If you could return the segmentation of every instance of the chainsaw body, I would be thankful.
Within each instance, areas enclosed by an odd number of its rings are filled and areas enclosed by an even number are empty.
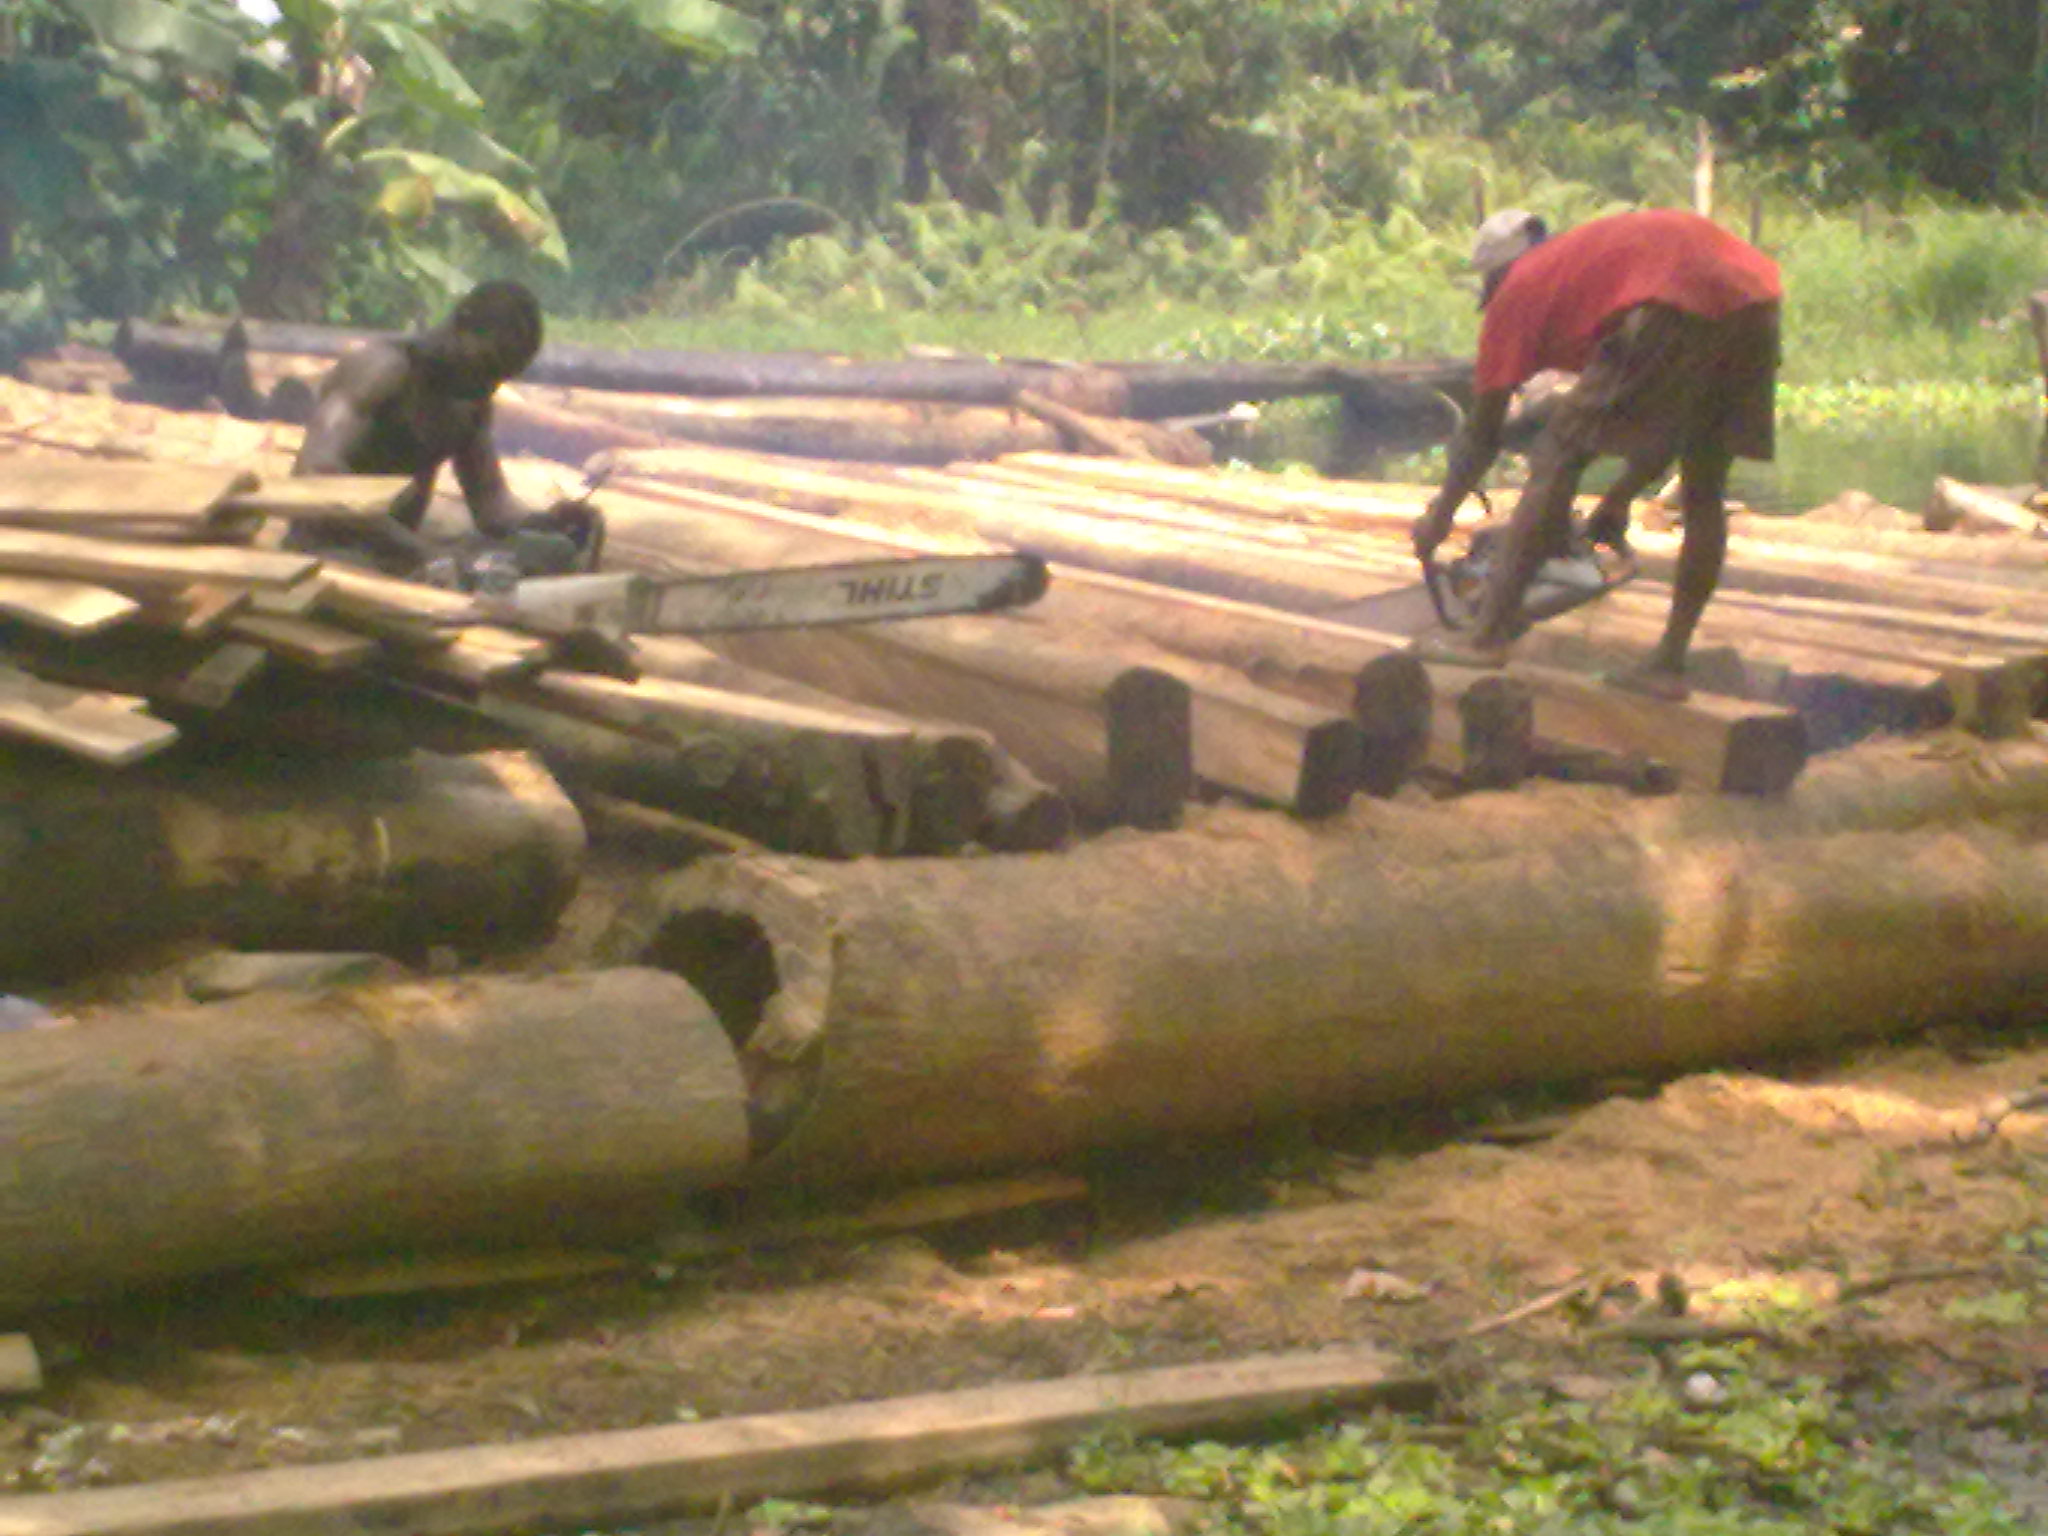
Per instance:
[[[1638,563],[1626,545],[1596,544],[1585,535],[1582,521],[1574,521],[1566,552],[1543,561],[1523,594],[1515,617],[1514,634],[1597,600],[1635,577]],[[1475,627],[1481,602],[1502,556],[1506,530],[1500,523],[1489,523],[1470,531],[1463,552],[1444,560],[1440,551],[1422,558],[1425,586],[1440,622],[1449,630],[1465,630]]]

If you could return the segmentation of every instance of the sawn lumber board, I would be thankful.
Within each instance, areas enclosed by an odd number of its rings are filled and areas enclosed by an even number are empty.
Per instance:
[[[1221,1431],[1423,1395],[1429,1384],[1374,1348],[1353,1347],[937,1393],[842,1406],[114,1489],[17,1498],[0,1507],[0,1536],[358,1536],[369,1530],[404,1531],[410,1536],[479,1536],[511,1529],[582,1529],[777,1497],[877,1491],[972,1468],[1040,1457],[1108,1428],[1141,1436]]]

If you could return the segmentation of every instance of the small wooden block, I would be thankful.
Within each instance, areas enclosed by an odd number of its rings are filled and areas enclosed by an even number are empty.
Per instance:
[[[250,606],[251,592],[247,587],[211,582],[194,582],[178,592],[166,607],[176,613],[176,626],[183,635],[196,638],[215,633]]]
[[[210,709],[223,707],[240,688],[267,666],[270,652],[257,644],[235,641],[222,645],[198,664],[164,687],[163,696],[174,702]]]
[[[0,1334],[0,1396],[26,1396],[42,1391],[44,1380],[37,1352],[30,1337],[21,1333]]]
[[[90,583],[51,577],[0,576],[0,612],[36,627],[67,635],[91,635],[121,622],[137,612],[139,604],[123,594]]]
[[[52,746],[71,754],[111,766],[124,766],[167,747],[179,737],[176,727],[143,712],[147,701],[131,697],[82,691],[53,684],[13,668],[0,666],[0,733]]]
[[[252,613],[235,618],[228,627],[229,633],[318,672],[344,671],[358,667],[381,651],[378,641],[355,632],[287,615]]]

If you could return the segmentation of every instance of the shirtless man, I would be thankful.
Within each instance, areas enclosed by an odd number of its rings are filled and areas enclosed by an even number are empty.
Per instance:
[[[438,549],[419,532],[441,464],[451,461],[478,533],[486,540],[503,542],[525,576],[589,568],[602,535],[597,514],[582,503],[567,502],[537,514],[515,497],[503,473],[492,437],[492,398],[498,385],[524,371],[541,345],[541,316],[533,295],[519,283],[495,280],[472,289],[439,327],[370,343],[345,355],[324,379],[295,464],[294,474],[407,474],[413,481],[393,505],[390,522],[367,535],[320,524],[295,530],[295,539],[353,549],[395,573],[414,575]]]
[[[1677,461],[1681,469],[1683,534],[1666,631],[1646,665],[1616,682],[1679,699],[1691,636],[1719,580],[1726,547],[1725,492],[1734,457],[1771,458],[1782,286],[1774,262],[1703,217],[1675,210],[1638,211],[1597,219],[1551,239],[1537,217],[1512,209],[1489,218],[1479,230],[1472,261],[1484,284],[1474,408],[1451,445],[1444,484],[1412,531],[1416,553],[1426,558],[1449,535],[1457,510],[1497,457],[1514,389],[1544,368],[1578,373],[1580,379],[1530,449],[1530,470],[1468,643],[1433,647],[1446,658],[1498,665],[1516,634],[1522,598],[1543,561],[1565,549],[1579,479],[1596,454],[1618,454],[1624,471],[1586,526],[1590,538],[1619,548],[1625,544],[1630,500]]]

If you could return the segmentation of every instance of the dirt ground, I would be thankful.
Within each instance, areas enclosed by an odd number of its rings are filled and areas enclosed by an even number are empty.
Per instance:
[[[1983,1135],[1983,1107],[2048,1079],[2048,1027],[1901,1042],[1823,1061],[1690,1076],[1667,1084],[1608,1084],[1578,1100],[1536,1097],[1373,1117],[1118,1158],[1085,1168],[1086,1196],[908,1233],[762,1247],[704,1260],[627,1252],[612,1271],[579,1279],[344,1300],[311,1298],[286,1275],[219,1280],[110,1307],[49,1312],[29,1324],[51,1378],[40,1396],[0,1407],[0,1488],[25,1491],[169,1478],[847,1401],[1347,1341],[1381,1343],[1457,1380],[1489,1373],[1581,1383],[1654,1369],[1645,1344],[1598,1330],[1674,1276],[1700,1322],[1763,1319],[1818,1368],[1856,1385],[1873,1413],[1915,1414],[2021,1487],[2036,1488],[2047,1421],[2048,1117],[2018,1113]],[[1473,1338],[1456,1335],[1584,1277],[1607,1303],[1556,1305]],[[571,913],[564,946],[605,916],[589,906]],[[2032,1295],[2032,1318],[2011,1316],[2016,1291]]]

